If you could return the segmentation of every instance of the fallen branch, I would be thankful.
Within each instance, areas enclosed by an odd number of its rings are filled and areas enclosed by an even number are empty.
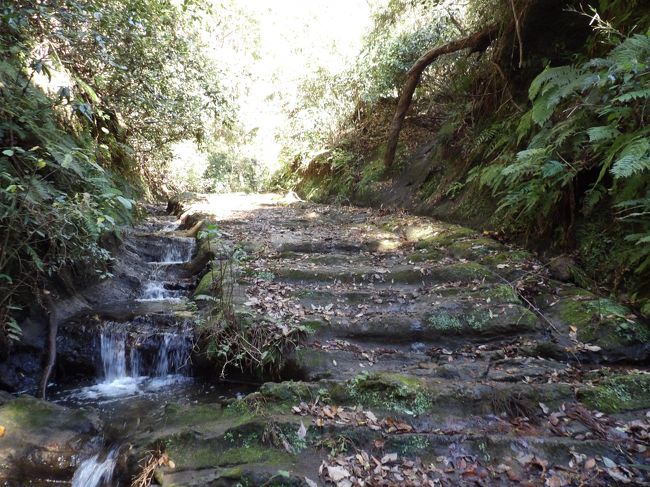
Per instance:
[[[168,455],[159,449],[157,450],[149,451],[145,457],[139,462],[140,470],[139,474],[133,477],[131,487],[150,487],[156,469],[161,466],[169,466],[171,469],[175,467],[174,462],[170,460]]]
[[[384,167],[389,168],[393,164],[400,134],[406,114],[410,106],[414,92],[425,69],[440,56],[469,48],[474,52],[485,51],[499,30],[496,26],[490,26],[482,31],[432,49],[422,55],[408,71],[388,135],[386,151],[384,157]]]

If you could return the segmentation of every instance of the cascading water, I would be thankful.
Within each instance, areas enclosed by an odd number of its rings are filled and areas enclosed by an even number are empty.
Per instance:
[[[180,373],[186,368],[190,350],[187,348],[191,345],[187,337],[179,334],[164,334],[161,345],[158,351],[155,373],[156,377],[164,377],[176,373]]]
[[[183,238],[179,237],[174,239],[160,256],[160,259],[149,263],[152,269],[148,281],[144,284],[142,296],[138,300],[143,301],[180,300],[180,292],[168,289],[165,285],[164,278],[167,271],[173,266],[183,264],[191,261],[194,252],[195,242],[193,238]]]
[[[119,324],[108,322],[100,335],[100,349],[102,369],[102,378],[97,384],[83,388],[75,393],[75,397],[82,399],[109,399],[151,392],[188,378],[188,365],[192,344],[190,335],[187,331],[180,328],[172,332],[137,335],[136,331],[129,333],[123,329],[116,329]],[[141,352],[136,344],[139,340],[149,353]]]
[[[118,454],[118,448],[112,448],[101,462],[99,453],[83,461],[75,472],[71,483],[72,487],[107,487],[112,485],[111,482],[117,462]]]
[[[126,359],[126,337],[124,333],[104,330],[101,334],[100,341],[101,357],[103,366],[104,382],[110,382],[127,376]]]
[[[177,243],[168,247],[160,262],[171,264],[179,264],[188,262],[191,260],[195,244],[194,239],[179,238],[175,240]]]
[[[152,301],[167,300],[171,299],[176,298],[175,294],[171,291],[165,288],[163,282],[151,281],[146,283],[144,287],[143,292],[142,298],[139,299],[142,301]]]
[[[125,430],[124,436],[112,437],[111,441],[123,442],[128,435],[128,425],[139,425],[145,409],[166,402],[165,398],[190,385],[189,363],[192,347],[192,329],[175,314],[192,283],[191,277],[187,276],[184,264],[192,260],[196,240],[169,234],[178,227],[178,222],[169,223],[163,227],[157,221],[142,228],[141,233],[133,237],[133,248],[147,266],[139,300],[112,303],[100,317],[99,341],[88,345],[99,352],[97,363],[97,382],[93,385],[65,392],[60,400],[77,404],[91,404],[104,412],[116,428]],[[72,480],[72,487],[108,487],[123,483],[116,471],[118,447],[85,459],[78,467]],[[157,303],[144,303],[140,301],[157,301]],[[123,411],[131,411],[124,416]]]

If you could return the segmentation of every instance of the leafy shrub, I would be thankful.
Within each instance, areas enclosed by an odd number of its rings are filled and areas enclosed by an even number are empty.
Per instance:
[[[638,250],[630,254],[630,262],[638,263],[637,272],[644,272],[650,263],[650,221],[648,217],[650,205],[650,130],[645,119],[650,90],[650,36],[637,34],[628,38],[612,49],[607,57],[593,59],[578,66],[564,66],[546,69],[531,83],[529,93],[533,106],[521,119],[516,130],[519,139],[496,136],[504,133],[504,126],[515,128],[512,118],[496,127],[487,156],[498,152],[491,165],[474,170],[469,179],[479,177],[481,183],[490,187],[498,197],[500,217],[518,226],[531,228],[546,221],[553,225],[553,216],[559,214],[565,205],[579,205],[587,215],[606,199],[611,201],[620,220],[626,224],[629,232],[626,238],[638,244]],[[528,139],[527,147],[511,158],[517,142]],[[584,195],[579,195],[577,185],[587,181],[588,187]]]
[[[0,258],[0,323],[13,339],[20,334],[15,320],[23,304],[44,298],[46,283],[65,267],[107,277],[110,255],[99,243],[100,236],[131,220],[134,194],[162,182],[162,174],[172,143],[189,138],[202,139],[211,134],[207,128],[220,129],[233,118],[227,91],[221,88],[218,69],[207,62],[197,23],[203,22],[198,3],[151,0],[41,2],[33,0],[0,3],[0,233],[2,240]]]

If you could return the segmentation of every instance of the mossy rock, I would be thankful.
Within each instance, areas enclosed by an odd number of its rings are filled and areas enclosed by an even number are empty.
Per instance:
[[[209,296],[213,294],[214,287],[219,278],[218,273],[209,271],[202,277],[195,289],[193,295],[194,298],[201,295],[205,295]]]
[[[650,342],[650,326],[638,319],[633,317],[629,308],[610,299],[601,299],[586,291],[575,289],[563,293],[563,297],[558,304],[559,317],[565,324],[575,326],[577,330],[577,337],[580,341],[597,345],[606,350],[615,350],[623,347],[638,346]]]
[[[438,234],[429,236],[417,241],[416,248],[421,249],[427,249],[447,247],[456,242],[465,238],[476,237],[479,235],[476,231],[465,227],[456,226],[452,226],[438,233]]]
[[[458,281],[462,282],[466,282],[474,280],[481,280],[492,281],[497,277],[487,268],[480,264],[472,262],[459,262],[435,269],[433,273],[438,275],[440,280],[445,280],[450,282],[454,282]]]
[[[306,262],[311,263],[319,265],[345,265],[350,260],[350,256],[333,254],[326,254],[322,255],[312,255],[303,260]]]
[[[429,410],[432,405],[426,383],[415,377],[394,373],[379,372],[370,374],[363,373],[348,381],[350,399],[355,402],[365,407],[372,407],[401,414],[414,415],[422,414]]]
[[[503,245],[492,239],[482,237],[482,238],[458,241],[454,242],[447,246],[447,251],[453,256],[457,258],[478,259],[497,251],[503,250]]]
[[[25,485],[21,482],[13,484],[11,480],[15,474],[20,478],[24,474],[30,479],[45,479],[58,480],[71,478],[80,456],[89,452],[82,450],[90,444],[91,439],[99,434],[99,420],[84,411],[74,410],[28,396],[23,396],[6,402],[0,406],[0,425],[3,426],[4,435],[0,442],[0,479],[11,479],[7,485]]]
[[[304,382],[292,381],[284,381],[279,383],[273,382],[268,382],[262,385],[259,390],[259,394],[266,399],[276,402],[289,404],[292,406],[303,401],[309,401],[315,399],[318,395],[317,391],[318,387],[316,384]]]
[[[193,298],[202,295],[211,296],[215,297],[220,295],[222,288],[228,289],[229,287],[234,286],[233,281],[236,276],[233,274],[229,274],[222,277],[222,276],[219,270],[209,270],[200,280],[194,291]]]
[[[401,247],[402,241],[397,238],[388,237],[384,238],[370,240],[363,242],[363,248],[369,251],[374,252],[384,252],[388,251],[395,250]]]
[[[422,282],[470,282],[476,280],[481,280],[492,281],[497,277],[488,269],[480,264],[472,262],[456,262],[458,263],[438,266],[428,269],[425,274],[413,268],[393,270],[384,275],[387,282],[391,282],[409,284],[416,284]]]
[[[484,309],[477,309],[467,312],[463,311],[455,313],[451,313],[444,310],[430,314],[426,323],[429,328],[445,334],[464,336],[495,336],[506,333],[533,331],[539,327],[539,320],[533,312],[522,306],[507,305],[499,307],[495,306]]]
[[[408,261],[418,263],[416,262],[438,261],[446,255],[445,252],[439,249],[421,249],[407,256],[406,260]]]
[[[592,387],[585,388],[578,390],[578,399],[589,407],[607,413],[615,413],[643,409],[650,409],[650,374],[632,373],[630,374],[613,376],[604,379]]]
[[[224,447],[224,438],[207,439],[200,439],[190,435],[183,435],[170,438],[165,442],[166,450],[169,456],[176,463],[176,469],[189,469],[196,470],[204,468],[259,464],[266,464],[272,466],[281,466],[289,464],[292,459],[290,455],[271,446],[262,445],[260,440],[246,446]]]
[[[22,396],[6,403],[0,407],[0,424],[6,427],[8,431],[12,430],[21,432],[36,431],[46,428],[66,430],[67,429],[83,432],[92,431],[93,423],[83,413],[80,418],[79,411],[73,411],[64,407],[28,396]]]
[[[485,297],[485,299],[490,299],[490,302],[497,304],[520,304],[521,301],[515,289],[511,286],[507,284],[498,284],[481,291],[481,297]]]
[[[292,362],[294,362],[297,369],[303,371],[311,371],[326,368],[325,366],[331,362],[331,357],[328,351],[307,347],[299,347],[293,352]]]
[[[418,242],[436,238],[437,235],[446,230],[439,225],[440,224],[429,223],[425,224],[412,224],[405,226],[402,230],[407,240],[411,242]],[[393,224],[393,229],[395,228],[395,224]]]

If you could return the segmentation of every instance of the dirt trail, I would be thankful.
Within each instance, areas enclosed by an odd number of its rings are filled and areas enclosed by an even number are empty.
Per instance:
[[[545,267],[525,251],[509,247],[469,229],[422,217],[364,209],[284,202],[271,196],[222,195],[181,205],[192,222],[205,217],[216,221],[223,241],[238,249],[233,306],[239,321],[267,319],[282,330],[304,327],[308,332],[286,362],[283,381],[265,383],[259,391],[226,408],[240,413],[216,420],[203,432],[168,448],[177,468],[160,475],[163,485],[219,485],[229,474],[253,484],[266,471],[266,481],[282,484],[393,485],[611,485],[645,481],[650,443],[650,377],[641,364],[647,362],[649,329],[624,306],[550,277]]]

